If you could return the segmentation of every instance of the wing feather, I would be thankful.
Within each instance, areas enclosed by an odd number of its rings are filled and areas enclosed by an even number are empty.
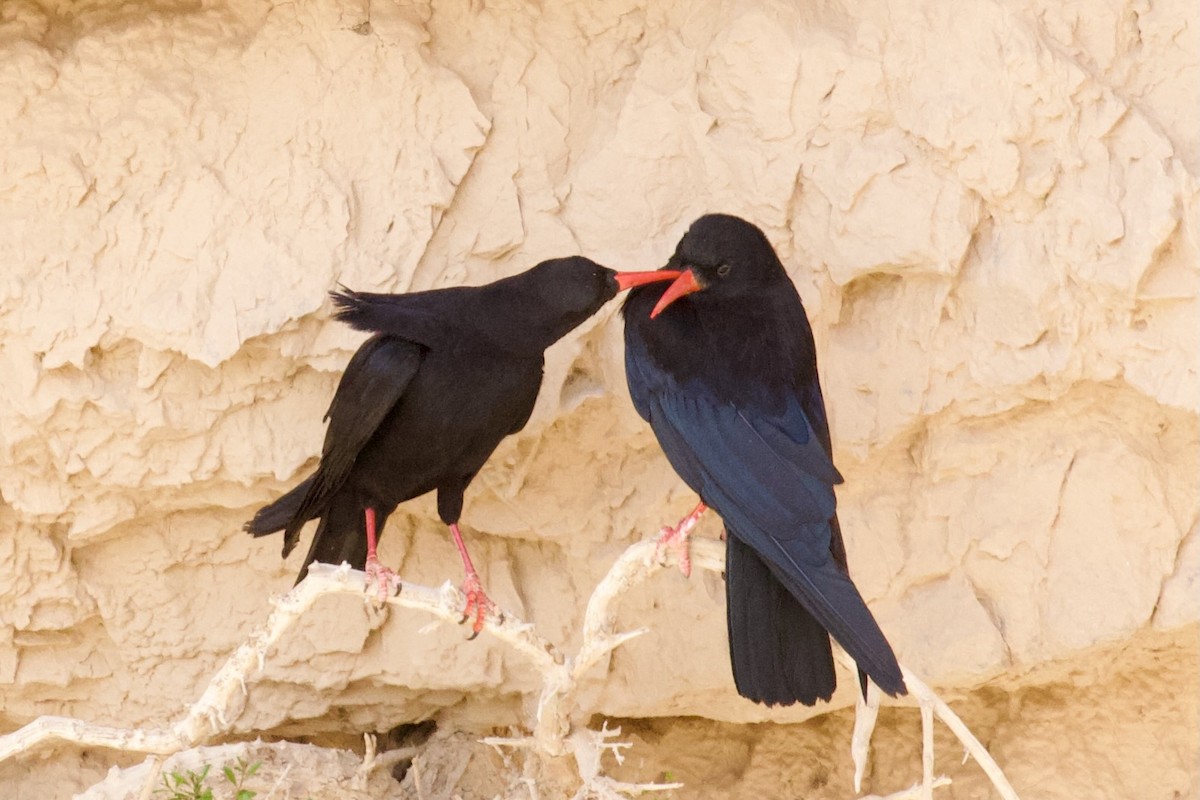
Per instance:
[[[797,399],[785,403],[782,413],[770,415],[722,404],[701,391],[682,391],[646,394],[650,422],[674,467],[726,521],[729,532],[745,541],[768,565],[772,574],[793,594],[885,691],[895,694],[905,689],[894,654],[854,584],[830,552],[836,503],[833,487],[841,478]]]
[[[329,421],[324,442],[320,464],[304,497],[285,531],[284,556],[294,547],[303,523],[319,514],[345,482],[359,454],[400,400],[418,370],[425,350],[420,345],[393,336],[377,335],[363,344],[347,365],[325,418]]]

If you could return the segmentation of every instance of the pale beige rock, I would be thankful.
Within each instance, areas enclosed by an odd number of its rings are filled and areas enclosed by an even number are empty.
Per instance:
[[[1156,627],[1170,629],[1187,624],[1200,616],[1200,538],[1197,534],[1197,526],[1195,524],[1181,546],[1176,559],[1173,573],[1164,584],[1163,590],[1155,609],[1153,621]]]
[[[293,579],[300,555],[280,563],[277,539],[250,541],[239,524],[311,469],[323,435],[321,419],[346,358],[363,337],[330,322],[324,293],[339,281],[360,289],[403,290],[482,282],[575,251],[626,269],[659,266],[693,217],[714,209],[745,215],[764,227],[788,266],[814,323],[843,485],[839,499],[854,575],[903,657],[941,687],[1026,686],[1041,663],[1085,663],[1095,647],[1196,624],[1198,574],[1198,205],[1200,52],[1186,2],[950,3],[886,0],[856,5],[664,0],[550,4],[261,2],[63,4],[9,0],[0,7],[0,693],[6,730],[50,711],[123,726],[169,721]],[[695,500],[672,472],[625,395],[619,319],[612,304],[549,352],[544,389],[528,429],[504,443],[468,493],[464,523],[490,589],[552,640],[574,644],[587,594],[625,544],[684,514]],[[314,615],[253,687],[239,732],[356,733],[435,715],[448,727],[517,724],[533,681],[515,655],[411,618],[377,627],[364,609],[337,605]],[[620,621],[653,631],[620,649],[584,690],[597,713],[635,717],[697,715],[720,721],[804,720],[811,710],[766,711],[735,696],[725,655],[722,586],[714,578],[669,576],[624,598]],[[406,505],[390,520],[381,555],[410,579],[430,585],[458,577],[457,559],[428,498]],[[1083,735],[1065,718],[1064,729],[1010,721],[994,734],[1014,758]],[[1153,736],[1174,737],[1185,723],[1163,717]]]

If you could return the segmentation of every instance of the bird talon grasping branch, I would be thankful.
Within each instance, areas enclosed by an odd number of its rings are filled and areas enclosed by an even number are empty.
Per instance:
[[[468,640],[474,640],[483,629],[485,620],[489,618],[495,619],[499,623],[503,622],[504,616],[497,606],[484,592],[478,582],[477,576],[469,577],[460,589],[466,598],[463,614],[460,624],[465,623],[471,616],[471,609],[475,609],[475,620],[472,626],[472,633]]]
[[[399,577],[394,571],[380,563],[377,557],[371,555],[366,561],[364,570],[366,577],[365,590],[369,592],[372,585],[376,587],[375,595],[380,604],[384,603],[388,597],[392,595],[400,588],[401,584]]]
[[[460,590],[465,596],[466,601],[461,622],[466,622],[473,607],[477,610],[472,634],[467,640],[474,640],[482,630],[485,617],[491,614],[499,614],[498,609],[485,592],[478,574],[473,564],[461,535],[458,525],[456,523],[449,526],[461,558],[465,574],[465,578]]]
[[[364,513],[367,553],[364,569],[366,576],[366,587],[368,591],[372,584],[376,584],[377,598],[381,605],[400,585],[400,579],[394,571],[380,563],[377,556],[377,537],[375,511],[373,507],[366,507]]]
[[[690,554],[690,537],[700,518],[708,508],[701,502],[674,527],[665,526],[660,529],[656,542],[655,555],[656,559],[662,561],[667,552],[674,552],[680,572],[686,577],[690,577],[692,568]]]

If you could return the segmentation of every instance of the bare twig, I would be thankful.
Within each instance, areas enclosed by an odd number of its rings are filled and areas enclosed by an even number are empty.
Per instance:
[[[339,594],[362,594],[365,578],[364,572],[314,563],[305,579],[290,592],[273,601],[275,608],[264,625],[235,650],[210,681],[202,695],[179,721],[166,729],[134,730],[91,724],[72,718],[44,716],[0,739],[0,761],[32,749],[45,742],[60,740],[88,747],[105,747],[128,752],[168,755],[199,745],[228,731],[245,706],[247,680],[264,667],[267,653],[298,620],[321,598]],[[503,620],[488,617],[484,629],[525,655],[542,672],[562,662],[551,644],[538,636],[531,626],[508,614]],[[386,601],[389,606],[420,609],[448,622],[458,623],[464,598],[449,582],[437,589],[404,582],[401,594]]]
[[[863,686],[860,684],[855,694],[856,700],[855,721],[851,743],[851,753],[854,766],[854,784],[855,792],[861,791],[861,786],[869,756],[870,741],[877,721],[881,693],[878,689],[867,692],[868,698],[864,700]],[[856,668],[854,672],[858,680],[858,673]]]
[[[411,770],[413,777],[414,786],[417,792],[418,800],[426,800],[421,777],[421,760],[419,756],[413,759]]]
[[[524,655],[542,678],[542,689],[529,737],[483,739],[486,745],[529,749],[548,756],[573,755],[582,784],[577,797],[617,798],[676,788],[681,784],[652,783],[632,784],[615,781],[602,775],[602,755],[609,751],[620,764],[622,743],[610,741],[620,730],[590,730],[579,723],[588,710],[580,708],[575,696],[581,679],[621,644],[647,631],[643,628],[621,633],[615,632],[616,602],[629,590],[673,563],[676,556],[659,557],[654,539],[633,544],[617,560],[593,593],[584,616],[583,635],[578,654],[567,659],[529,624],[510,614],[486,617],[483,630]],[[59,717],[43,717],[0,739],[0,762],[51,740],[167,756],[194,747],[227,732],[245,707],[248,680],[264,667],[268,651],[321,598],[335,594],[362,594],[366,575],[343,566],[313,564],[305,581],[276,601],[268,622],[233,653],[181,720],[164,730],[128,730]],[[929,800],[935,787],[946,785],[947,779],[933,777],[932,718],[941,719],[955,734],[988,775],[1004,800],[1019,800],[992,757],[954,713],[926,684],[902,666],[903,676],[922,713],[923,754],[921,783],[886,800],[916,797]],[[449,583],[437,588],[401,582],[401,593],[386,600],[387,606],[419,610],[445,622],[458,623],[466,599]],[[874,690],[870,702],[858,704],[851,746],[857,792],[864,775],[881,692]],[[718,573],[724,570],[724,546],[720,541],[697,539],[691,542],[692,565]],[[854,664],[839,650],[839,662],[855,673]],[[374,760],[369,756],[362,772],[365,776]],[[420,771],[414,759],[414,781]]]
[[[138,796],[138,800],[147,800],[151,797],[162,770],[164,757],[155,755],[157,756],[151,756],[148,762],[148,774],[144,781],[140,792]]]
[[[363,759],[351,781],[351,787],[364,791],[367,786],[371,772],[378,766],[377,759],[377,742],[375,734],[367,733],[363,735],[364,745],[364,754]]]
[[[399,748],[387,750],[381,753],[376,756],[372,765],[373,768],[390,769],[401,762],[407,760],[413,759],[422,751],[422,747],[416,746],[407,746]]]
[[[899,665],[910,695],[921,709],[922,727],[922,781],[918,786],[922,800],[932,797],[932,789],[950,783],[948,778],[934,778],[933,717],[941,720],[956,736],[964,746],[968,755],[975,759],[1004,800],[1020,800],[1017,794],[991,755],[962,721],[932,689],[904,665]],[[871,701],[865,704],[860,700],[857,705],[854,732],[852,736],[852,755],[855,765],[855,789],[860,790],[860,779],[865,770],[868,749],[882,692],[875,686],[870,693]],[[842,651],[838,650],[835,657],[843,667],[856,672],[856,664]]]
[[[267,794],[261,800],[273,800],[277,792],[288,777],[293,767],[293,763],[287,763],[283,768],[275,782],[272,786]]]
[[[928,717],[923,714],[922,721],[924,726],[932,728],[932,717],[935,716],[949,728],[964,746],[968,754],[976,760],[1004,800],[1019,800],[1017,793],[1008,781],[1003,772],[988,751],[950,707],[927,685],[913,673],[902,665],[902,673],[907,686],[923,709],[928,708],[931,712]],[[932,731],[924,738],[927,743],[931,770],[932,770]]]
[[[618,559],[592,595],[585,614],[583,643],[573,665],[571,690],[584,673],[617,645],[641,633],[642,629],[624,634],[613,634],[616,613],[615,603],[626,591],[674,563],[674,553],[662,559],[657,555],[655,540],[649,539],[632,545]],[[989,753],[956,714],[918,677],[901,664],[902,673],[911,694],[917,701],[922,713],[922,782],[915,787],[918,794],[911,795],[912,789],[890,796],[886,800],[914,797],[931,800],[933,789],[950,784],[948,778],[933,778],[934,758],[932,720],[935,715],[947,725],[981,766],[1004,800],[1020,800],[1015,791]],[[855,769],[855,790],[860,791],[882,692],[875,686],[869,693],[869,701],[856,704],[856,718],[851,748]],[[691,539],[692,566],[719,573],[725,570],[725,544],[719,541],[708,539]],[[838,661],[853,674],[857,675],[857,667],[845,653],[838,649]]]
[[[87,747],[104,747],[129,752],[168,755],[185,748],[187,744],[181,741],[173,730],[132,730],[100,725],[93,725],[77,719],[55,716],[42,716],[16,731],[0,738],[0,761],[33,749],[45,742],[57,740],[71,742]]]

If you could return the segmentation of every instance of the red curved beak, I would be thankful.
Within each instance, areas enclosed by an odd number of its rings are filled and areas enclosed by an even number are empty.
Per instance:
[[[674,282],[667,288],[650,314],[650,318],[654,318],[672,303],[681,297],[701,290],[705,287],[699,282],[691,269],[687,269],[678,275]]]
[[[650,283],[676,279],[682,274],[678,270],[656,270],[655,271],[633,272],[616,272],[616,279],[620,291],[624,291],[634,287]]]

